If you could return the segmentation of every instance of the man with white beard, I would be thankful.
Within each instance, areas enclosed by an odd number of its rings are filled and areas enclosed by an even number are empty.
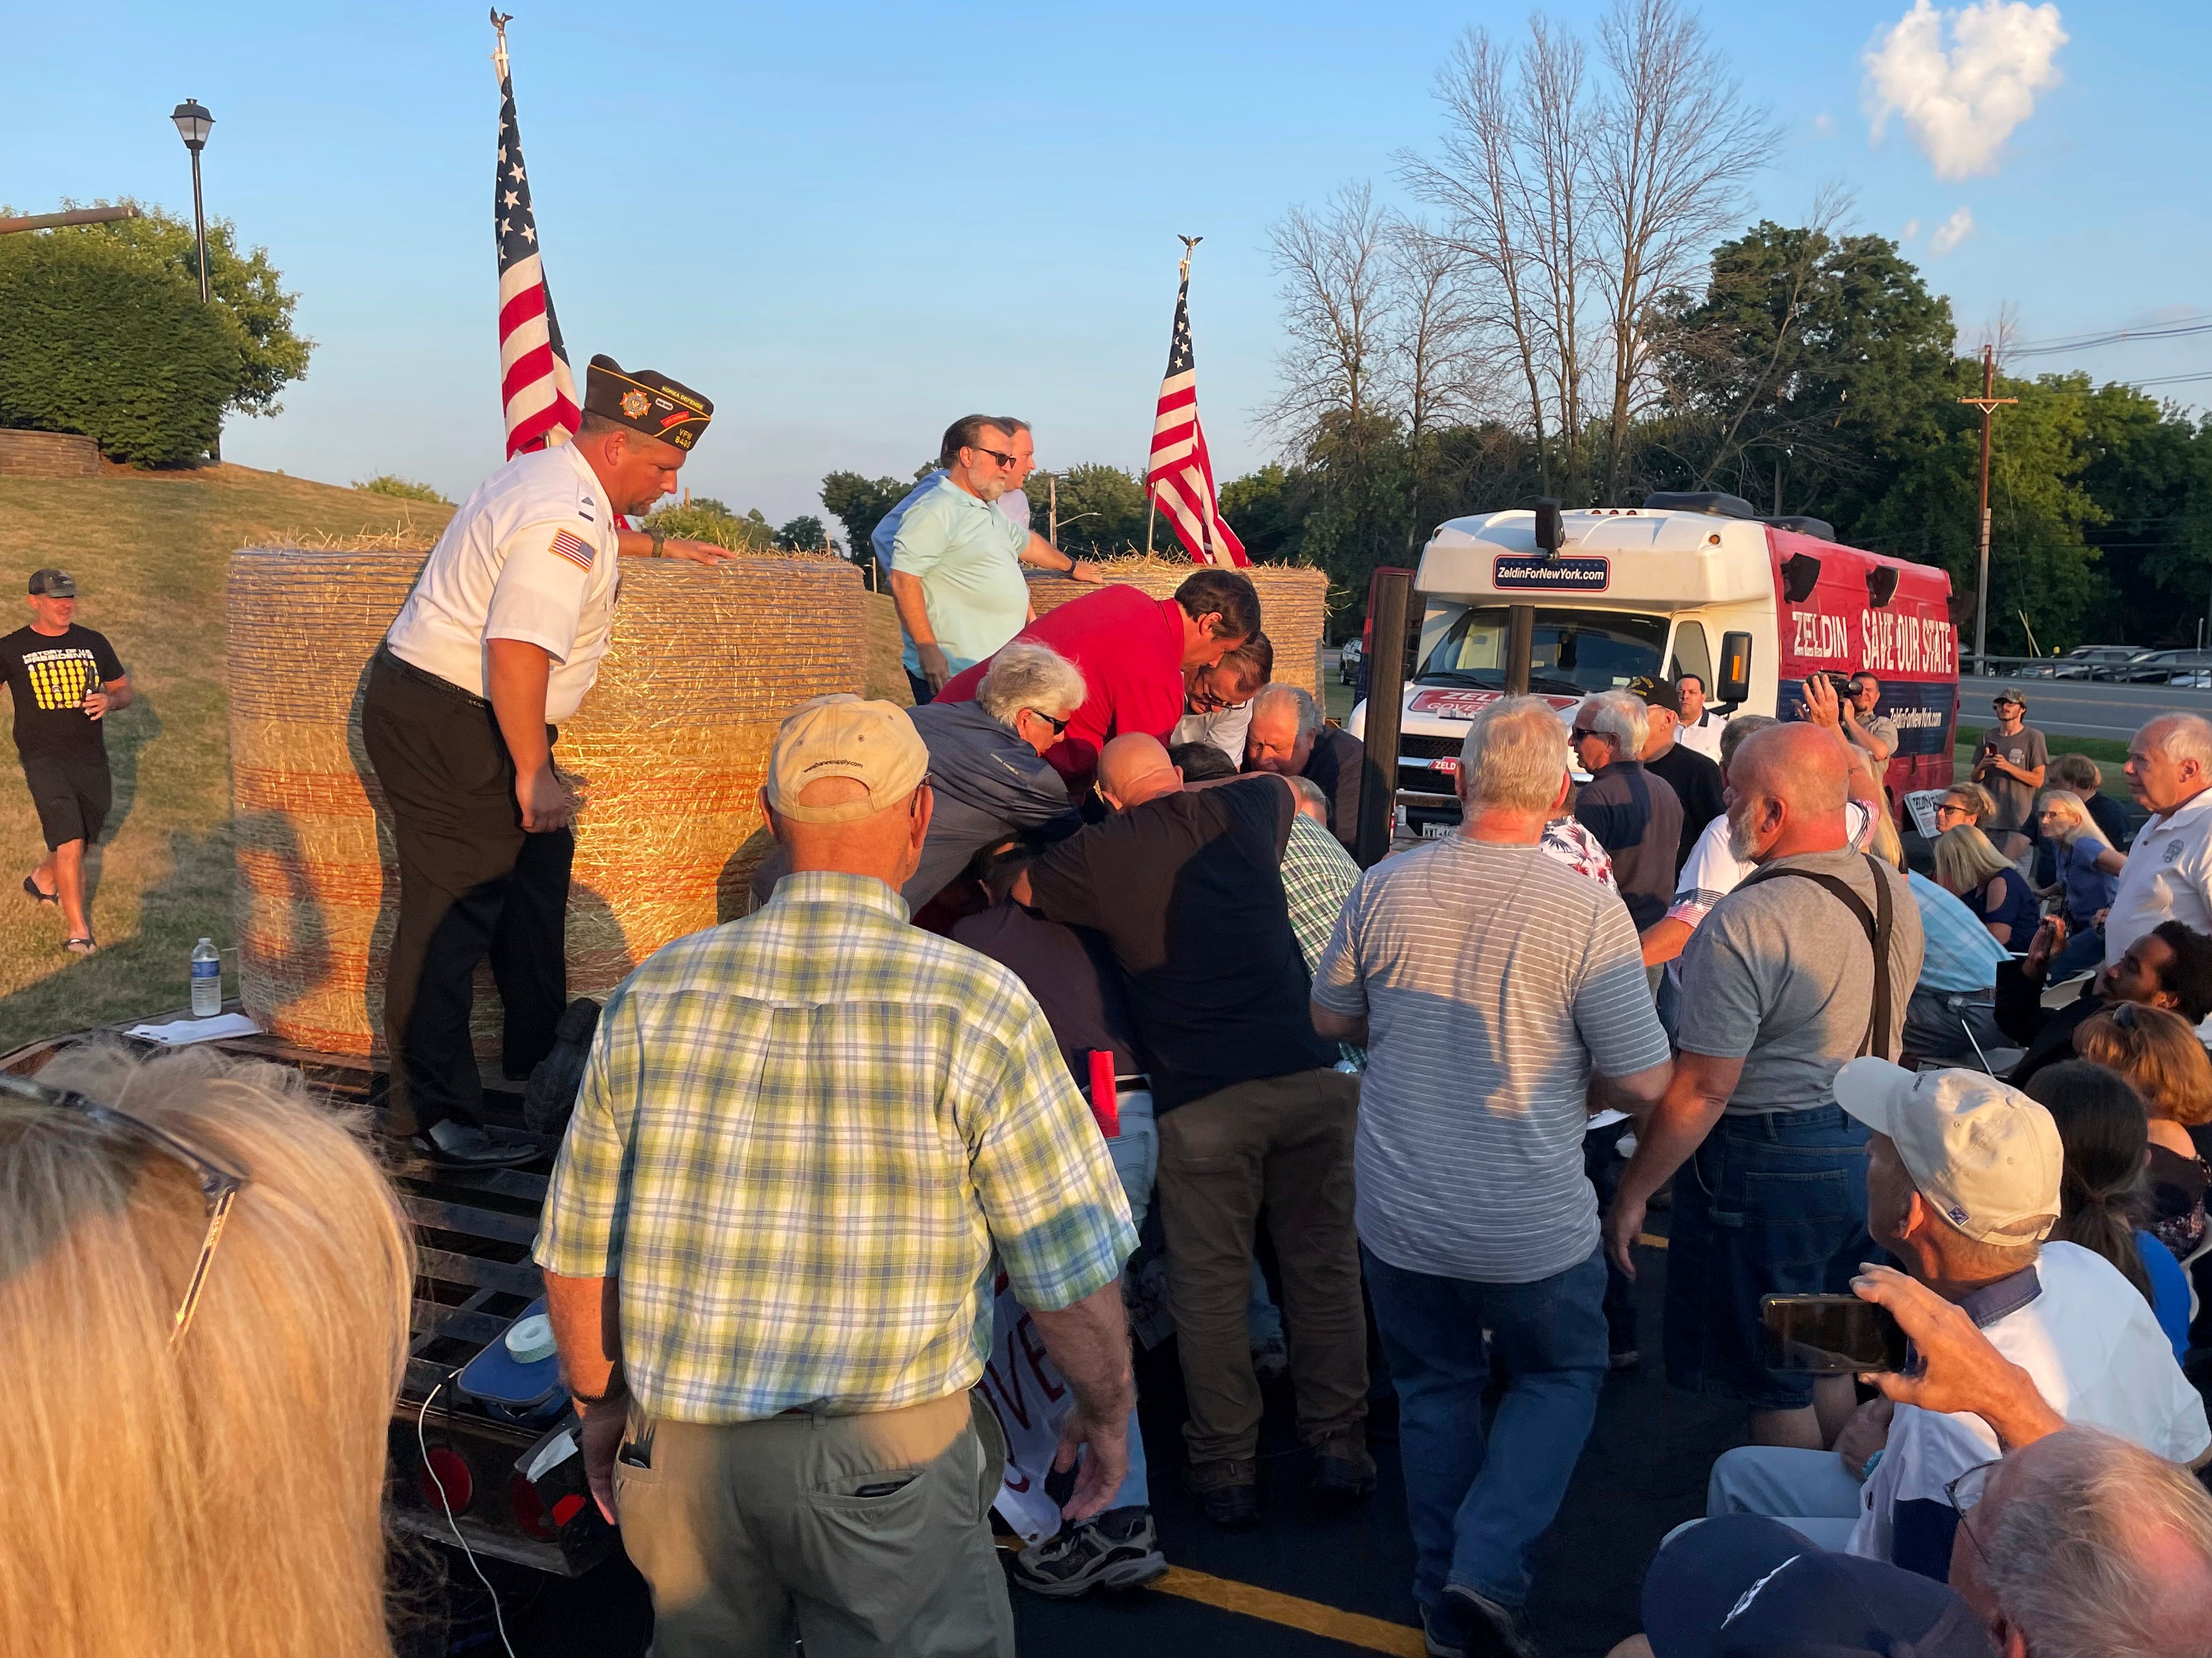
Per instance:
[[[1671,1385],[1742,1399],[1754,1443],[1826,1449],[1856,1404],[1850,1379],[1771,1371],[1762,1362],[1760,1297],[1773,1293],[1844,1293],[1869,1250],[1865,1198],[1866,1131],[1837,1106],[1832,1079],[1857,1054],[1896,1057],[1905,1009],[1922,966],[1923,934],[1917,905],[1897,870],[1851,846],[1846,816],[1852,765],[1824,721],[1760,729],[1741,744],[1731,765],[1727,803],[1732,851],[1757,868],[1711,910],[1682,951],[1680,1051],[1666,1098],[1645,1117],[1604,1229],[1608,1254],[1632,1277],[1632,1249],[1653,1193],[1675,1174],[1664,1322],[1666,1366]]]

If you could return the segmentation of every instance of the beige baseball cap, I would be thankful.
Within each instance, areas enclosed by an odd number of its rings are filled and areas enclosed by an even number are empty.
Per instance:
[[[770,803],[781,816],[797,822],[827,823],[857,820],[903,802],[923,780],[928,767],[928,752],[908,714],[894,704],[840,693],[815,698],[798,705],[784,718],[770,757],[765,786]],[[866,786],[867,797],[830,806],[802,805],[799,796],[808,785],[824,777],[851,777]]]
[[[1949,1223],[1972,1239],[2003,1247],[2043,1240],[2059,1217],[2063,1147],[2051,1113],[2027,1095],[1984,1073],[1960,1069],[1911,1071],[1879,1058],[1861,1057],[1844,1064],[1833,1079],[1837,1103],[1850,1116],[1891,1139],[1917,1188]]]

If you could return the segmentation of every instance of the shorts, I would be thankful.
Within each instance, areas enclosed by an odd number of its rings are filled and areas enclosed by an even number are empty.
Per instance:
[[[1759,1298],[1769,1293],[1848,1293],[1850,1280],[1875,1249],[1866,1228],[1867,1130],[1832,1106],[1797,1112],[1725,1116],[1674,1179],[1664,1313],[1667,1381],[1674,1387],[1742,1399],[1755,1411],[1802,1408],[1813,1403],[1813,1376],[1768,1369],[1763,1362]]]
[[[24,773],[49,851],[76,840],[96,843],[112,805],[112,778],[104,747],[85,756],[22,756]]]

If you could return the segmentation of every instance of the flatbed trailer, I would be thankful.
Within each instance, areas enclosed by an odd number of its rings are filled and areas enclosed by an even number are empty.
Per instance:
[[[467,1172],[386,1154],[384,1167],[415,1229],[417,1259],[405,1375],[390,1423],[386,1508],[397,1529],[449,1545],[459,1536],[475,1553],[562,1576],[580,1576],[610,1557],[620,1542],[587,1498],[545,1500],[516,1466],[520,1459],[574,1420],[572,1414],[538,1426],[519,1425],[456,1391],[453,1379],[543,1292],[541,1275],[530,1257],[559,1138],[538,1135],[544,1159],[524,1168]],[[269,1061],[301,1071],[314,1091],[339,1106],[368,1107],[374,1073],[367,1059],[311,1051],[265,1034],[216,1039],[206,1045],[231,1056]],[[0,1056],[0,1070],[34,1076],[56,1052],[86,1039],[113,1039],[146,1056],[163,1051],[160,1045],[130,1037],[120,1023],[40,1039]],[[486,1121],[525,1133],[519,1088],[487,1082]],[[142,1021],[156,1025],[191,1016],[181,1009]]]

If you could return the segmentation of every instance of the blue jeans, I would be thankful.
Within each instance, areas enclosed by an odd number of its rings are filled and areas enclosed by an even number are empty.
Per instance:
[[[1769,1293],[1847,1293],[1850,1279],[1874,1249],[1866,1226],[1866,1130],[1833,1105],[1793,1112],[1725,1115],[1674,1178],[1663,1321],[1667,1380],[1676,1387],[1741,1399],[1754,1411],[1805,1408],[1814,1402],[1811,1375],[1771,1371],[1763,1362],[1759,1299]]]
[[[1133,1227],[1140,1231],[1150,1205],[1157,1171],[1158,1133],[1152,1093],[1134,1090],[1121,1094],[1118,1101],[1121,1136],[1105,1143],[1130,1207]],[[1149,1506],[1148,1469],[1141,1427],[1133,1405],[1127,1418],[1128,1473],[1109,1505],[1109,1510]]]
[[[1527,1283],[1486,1283],[1409,1271],[1390,1265],[1362,1247],[1370,1301],[1401,1405],[1400,1444],[1412,1534],[1418,1551],[1414,1595],[1425,1606],[1441,1610],[1446,1584],[1461,1584],[1506,1607],[1524,1606],[1530,1585],[1528,1551],[1554,1520],[1595,1418],[1600,1389],[1607,1372],[1607,1327],[1601,1308],[1607,1277],[1600,1253],[1559,1275]],[[1481,1419],[1489,1368],[1486,1329],[1510,1378],[1487,1437]]]

